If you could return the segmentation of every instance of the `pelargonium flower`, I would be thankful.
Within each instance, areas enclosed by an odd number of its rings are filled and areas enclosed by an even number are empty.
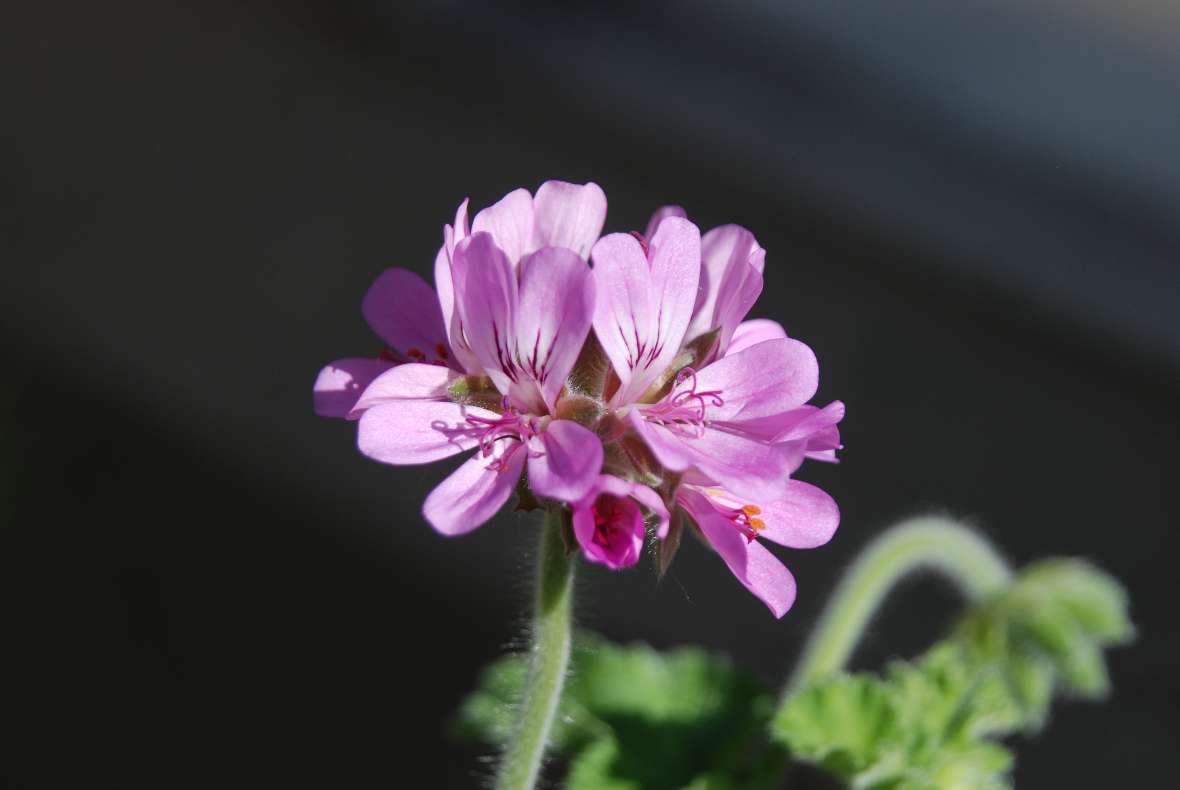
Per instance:
[[[315,387],[316,412],[358,420],[358,446],[365,455],[390,464],[425,463],[467,451],[475,453],[426,497],[424,517],[446,536],[465,533],[487,521],[527,479],[526,504],[538,501],[564,513],[567,537],[591,561],[615,570],[637,564],[649,533],[660,547],[661,572],[687,522],[718,553],[741,582],[781,617],[795,597],[793,576],[757,539],[763,537],[795,549],[816,546],[829,539],[840,519],[834,501],[816,487],[790,479],[806,458],[834,462],[844,405],[835,402],[822,409],[808,404],[819,383],[815,355],[774,321],[745,318],[761,291],[766,252],[748,230],[732,224],[701,234],[678,206],[659,209],[644,233],[600,235],[607,205],[599,187],[547,181],[534,195],[518,189],[469,220],[466,200],[445,230],[434,268],[437,293],[415,274],[389,269],[370,288],[361,307],[366,320],[387,345],[379,357],[341,359],[322,370]]]
[[[658,525],[655,530],[656,538],[663,540],[667,535],[670,517],[662,498],[649,487],[608,475],[601,475],[588,493],[579,501],[572,505],[572,530],[587,559],[617,570],[634,564],[638,561],[646,534],[647,519],[640,506],[656,515]]]
[[[806,403],[818,387],[818,366],[812,351],[800,342],[783,337],[756,343],[711,362],[724,338],[727,346],[761,286],[761,277],[747,259],[732,254],[734,243],[725,244],[727,254],[701,262],[698,229],[684,218],[669,213],[660,222],[650,241],[619,233],[601,238],[592,253],[598,296],[594,318],[595,333],[620,382],[609,402],[619,416],[627,419],[664,468],[678,473],[694,467],[734,490],[767,499],[780,493],[798,461],[795,445],[774,443],[785,415]],[[685,349],[694,321],[702,334],[716,334],[706,348]],[[746,247],[761,250],[746,231],[721,229],[730,242],[744,234],[749,237]],[[703,288],[697,288],[701,272],[711,272]],[[709,319],[699,323],[693,309],[705,311]],[[750,281],[758,288],[735,298]],[[707,362],[699,371],[690,366],[698,360]]]

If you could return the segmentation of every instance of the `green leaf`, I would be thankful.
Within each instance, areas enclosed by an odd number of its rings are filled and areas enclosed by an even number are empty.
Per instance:
[[[554,750],[573,757],[567,786],[574,788],[677,790],[696,781],[710,781],[720,789],[722,777],[747,777],[766,748],[763,733],[772,709],[773,698],[757,680],[735,668],[727,659],[692,647],[660,653],[645,645],[616,646],[590,635],[581,635],[575,645],[571,669],[553,731]],[[488,743],[501,744],[510,736],[514,722],[513,709],[521,694],[527,669],[523,657],[509,657],[496,662],[482,676],[480,688],[465,701],[460,713],[459,733]],[[754,787],[749,782],[737,786]]]
[[[780,710],[773,723],[775,735],[790,747],[793,755],[806,761],[824,765],[838,775],[852,777],[878,763],[889,746],[889,735],[896,727],[898,712],[884,683],[870,675],[843,675],[814,685],[789,700]]]
[[[618,743],[612,737],[597,740],[584,749],[572,763],[566,784],[567,790],[644,790],[638,779],[617,774],[615,767],[620,758]]]
[[[1124,591],[1112,578],[1080,560],[1048,560],[1023,570],[1007,589],[968,610],[949,638],[915,661],[892,663],[881,676],[866,674],[833,678],[814,684],[787,701],[774,721],[771,735],[790,749],[794,758],[824,767],[855,788],[929,790],[1009,787],[1010,752],[988,739],[1042,726],[1055,690],[1095,698],[1109,687],[1102,648],[1129,640],[1133,635]]]
[[[1013,697],[1023,708],[1025,729],[1034,730],[1043,724],[1054,690],[1090,699],[1100,698],[1108,691],[1109,681],[1102,649],[1129,641],[1135,632],[1127,614],[1127,594],[1113,578],[1081,560],[1051,559],[1025,568],[1009,588],[965,615],[955,632],[955,638],[969,651],[973,664],[987,666],[1004,677],[1011,687]]]

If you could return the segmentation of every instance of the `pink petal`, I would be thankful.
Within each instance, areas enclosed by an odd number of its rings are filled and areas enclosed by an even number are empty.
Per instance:
[[[744,350],[749,347],[765,341],[786,338],[787,334],[782,326],[776,322],[768,319],[752,319],[738,324],[725,351],[725,355],[732,355]]]
[[[570,420],[553,420],[542,433],[529,441],[529,487],[540,496],[565,502],[574,502],[585,496],[597,480],[602,467],[603,451],[601,441],[594,432]]]
[[[683,218],[688,218],[685,209],[677,205],[665,205],[657,209],[651,217],[644,233],[644,237],[648,239],[652,238],[658,229],[660,223],[667,217],[671,216]]]
[[[749,542],[730,521],[719,514],[700,493],[689,490],[680,492],[679,500],[689,512],[710,544],[722,558],[733,574],[747,589],[768,606],[776,618],[781,618],[792,606],[796,596],[796,585],[793,575],[777,558],[758,542]]]
[[[792,480],[788,482],[786,496],[776,500],[760,503],[762,510],[760,517],[766,525],[759,536],[785,546],[798,549],[814,548],[828,542],[838,527],[840,518],[839,508],[833,499],[823,490],[802,481]]]
[[[533,245],[534,249],[546,246],[562,247],[571,250],[583,259],[587,258],[591,249],[601,233],[607,210],[607,201],[602,189],[595,183],[580,185],[557,181],[548,181],[540,186],[534,200],[534,219],[535,223]]]
[[[444,226],[444,242],[436,256],[434,268],[435,285],[448,339],[454,359],[453,367],[470,375],[482,375],[483,371],[476,357],[467,344],[462,332],[460,320],[456,311],[451,267],[455,246],[470,235],[467,213],[469,200],[465,199],[457,209],[454,226],[448,225]]]
[[[313,386],[313,408],[317,415],[328,417],[345,417],[354,407],[366,387],[376,378],[391,367],[392,362],[374,358],[346,358],[334,361],[321,370]]]
[[[500,201],[476,214],[472,226],[472,235],[482,232],[490,233],[496,244],[504,253],[513,266],[526,254],[536,248],[533,244],[534,226],[534,209],[533,198],[526,189],[517,189],[504,196]]]
[[[670,515],[662,498],[652,489],[644,485],[632,483],[613,478],[626,487],[626,494],[636,500],[650,511],[657,517],[656,536],[661,540],[667,537],[670,524]],[[617,492],[615,488],[607,488],[613,492]]]
[[[362,300],[362,314],[373,331],[394,349],[409,357],[414,357],[419,353],[427,360],[447,360],[449,356],[446,330],[436,292],[418,275],[405,269],[391,268],[379,275]]]
[[[683,471],[694,467],[729,490],[754,502],[778,498],[784,493],[787,478],[802,456],[802,449],[790,444],[773,445],[725,431],[706,429],[701,436],[683,435],[667,427],[647,421],[638,409],[630,415],[631,424],[662,465],[673,471]]]
[[[500,391],[507,394],[515,376],[509,345],[514,333],[514,318],[517,312],[518,297],[516,273],[508,258],[487,232],[477,232],[457,245],[452,263],[456,303],[464,334],[470,347],[481,365]]]
[[[720,329],[719,343],[722,350],[727,347],[734,331],[757,299],[763,287],[760,263],[765,253],[750,232],[736,225],[726,225],[709,231],[701,238],[701,282],[692,320],[684,337],[689,341],[714,329]],[[754,265],[753,260],[759,260],[759,266]]]
[[[454,245],[466,238],[472,233],[468,217],[469,207],[469,199],[465,198],[456,210],[453,225],[454,238],[451,248],[452,253]]]
[[[656,319],[657,333],[656,341],[659,351],[652,366],[662,372],[679,353],[695,302],[700,274],[700,235],[696,225],[680,217],[669,217],[664,219],[649,242],[651,274],[651,282],[659,309]]]
[[[353,408],[350,417],[359,416],[359,412],[380,404],[398,400],[413,399],[446,399],[448,395],[448,386],[460,376],[449,368],[437,365],[407,363],[389,369],[379,376],[366,388]]]
[[[695,386],[691,378],[682,382],[673,393],[686,391],[694,387],[697,392],[718,392],[723,402],[720,406],[709,404],[706,408],[706,418],[713,423],[739,424],[781,414],[801,406],[813,396],[818,386],[818,363],[812,350],[800,341],[784,338],[757,344],[735,354],[728,355],[708,365],[696,374]]]
[[[597,242],[592,251],[596,296],[593,323],[595,334],[622,382],[621,390],[628,389],[632,379],[646,374],[645,368],[635,374],[635,368],[641,364],[641,354],[650,352],[654,334],[654,313],[658,306],[651,288],[649,268],[641,244],[629,234],[610,234]],[[657,372],[646,375],[653,379]]]
[[[358,447],[363,454],[380,462],[397,465],[422,464],[445,458],[476,446],[482,429],[472,426],[466,419],[467,415],[495,419],[500,415],[481,408],[461,405],[445,401],[406,400],[387,402],[369,409],[361,415],[358,425]]]
[[[498,442],[492,459],[477,453],[443,481],[429,494],[423,505],[423,513],[428,522],[442,535],[453,536],[465,534],[482,525],[498,512],[514,491],[524,465],[525,453],[516,443]],[[512,451],[503,470],[488,469],[489,465],[508,451]]]
[[[794,442],[801,443],[805,450],[807,457],[827,462],[837,462],[835,451],[842,448],[839,431],[836,426],[845,417],[845,405],[838,400],[821,409],[813,406],[803,406],[781,417],[778,421],[774,442]]]
[[[695,301],[699,271],[699,233],[693,224],[679,217],[667,217],[660,225],[649,245],[649,256],[645,256],[639,242],[628,234],[612,234],[600,240],[593,249],[596,298],[593,324],[597,336],[621,381],[620,389],[611,400],[615,405],[628,403],[639,397],[670,364],[679,352]]]
[[[522,261],[520,272],[519,305],[515,319],[515,356],[518,366],[537,382],[547,407],[551,411],[580,352],[592,322],[594,299],[594,283],[592,273],[586,262],[571,250],[557,247],[544,247]]]

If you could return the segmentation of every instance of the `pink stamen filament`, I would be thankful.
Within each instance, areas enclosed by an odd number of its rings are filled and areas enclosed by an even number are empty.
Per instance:
[[[502,440],[513,442],[501,455],[490,463],[487,468],[492,471],[503,472],[508,470],[510,459],[522,448],[527,447],[529,439],[540,433],[536,418],[522,415],[508,403],[507,398],[502,401],[504,414],[496,418],[489,418],[471,415],[465,419],[476,429],[481,431],[479,435],[479,451],[482,456],[489,457],[493,454],[495,442]],[[529,450],[530,457],[540,457],[545,453]]]
[[[690,438],[700,438],[704,433],[707,426],[706,411],[708,406],[719,407],[724,405],[721,390],[697,391],[696,370],[686,367],[677,374],[673,387],[673,394],[654,406],[644,409],[644,416]],[[678,392],[674,391],[691,378],[689,389]]]

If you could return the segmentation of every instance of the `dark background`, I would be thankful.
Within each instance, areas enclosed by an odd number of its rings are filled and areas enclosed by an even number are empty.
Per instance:
[[[1,169],[0,407],[5,739],[0,770],[11,787],[474,787],[491,768],[446,734],[454,709],[481,666],[514,642],[526,599],[533,528],[511,514],[461,540],[438,538],[417,514],[421,498],[447,467],[388,469],[358,456],[351,425],[312,417],[309,387],[323,362],[380,350],[357,309],[366,285],[387,265],[428,272],[445,223],[466,194],[476,207],[549,178],[600,182],[610,201],[607,230],[641,228],[658,203],[681,202],[703,228],[734,220],[752,229],[769,252],[765,290],[754,314],[775,318],[816,350],[823,370],[820,400],[846,400],[843,464],[803,471],[840,501],[844,524],[829,547],[786,557],[801,587],[796,609],[776,622],[701,545],[688,545],[662,585],[645,566],[619,575],[582,566],[579,620],[615,639],[712,645],[778,684],[843,567],[871,536],[897,518],[935,509],[970,518],[1021,563],[1054,553],[1089,557],[1128,583],[1140,641],[1111,655],[1115,692],[1106,705],[1060,704],[1046,734],[1017,742],[1020,787],[1176,787],[1180,641],[1175,625],[1180,364],[1177,269],[1180,246],[1180,13],[1168,3],[797,3],[567,4],[226,3],[152,2],[20,4],[0,27]],[[860,667],[916,652],[945,627],[957,604],[942,584],[922,579],[895,596],[856,658]]]

